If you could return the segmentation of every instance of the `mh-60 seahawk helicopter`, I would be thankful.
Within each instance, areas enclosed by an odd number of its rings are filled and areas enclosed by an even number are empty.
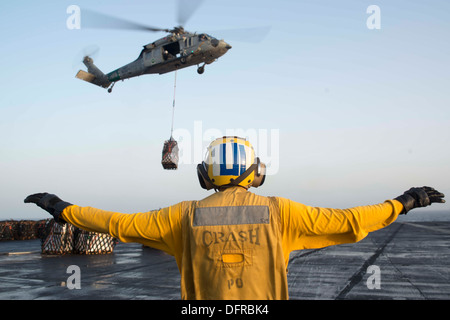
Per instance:
[[[83,63],[87,66],[87,71],[80,70],[75,77],[104,88],[108,88],[108,92],[111,92],[113,87],[117,81],[127,79],[146,74],[163,74],[187,67],[197,65],[197,71],[200,75],[204,72],[206,64],[211,64],[226,53],[232,47],[223,40],[219,40],[205,33],[192,33],[185,31],[181,25],[172,29],[164,29],[151,27],[132,22],[91,11],[85,11],[95,23],[86,27],[103,28],[135,29],[139,30],[168,32],[170,34],[144,46],[144,47],[136,60],[117,69],[111,72],[104,74],[99,68],[95,66],[91,57],[87,56],[83,57]]]
[[[162,74],[195,65],[198,66],[197,72],[202,75],[206,64],[210,64],[223,55],[232,47],[223,40],[219,40],[205,33],[199,34],[186,32],[182,27],[177,27],[171,30],[167,30],[172,34],[144,46],[144,48],[136,60],[109,73],[105,74],[93,64],[93,59],[88,56],[84,57],[83,62],[86,65],[88,72],[81,70],[77,73],[76,77],[104,88],[109,88],[107,92],[111,92],[115,82],[146,74]]]

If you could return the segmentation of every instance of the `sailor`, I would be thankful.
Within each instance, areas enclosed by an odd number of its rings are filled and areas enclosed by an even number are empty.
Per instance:
[[[265,181],[265,165],[257,158],[250,142],[238,137],[225,137],[214,140],[208,147],[205,160],[196,167],[201,187],[207,190],[216,189],[215,193],[199,201],[184,201],[169,207],[144,213],[126,214],[73,205],[52,194],[39,193],[28,196],[24,202],[34,203],[51,214],[59,223],[67,222],[85,230],[107,233],[123,242],[135,242],[167,252],[175,257],[181,276],[181,299],[288,299],[288,287],[286,273],[290,251],[317,248],[341,244],[358,242],[372,232],[387,226],[396,220],[399,214],[405,214],[414,208],[427,206],[435,202],[444,203],[444,195],[430,187],[411,188],[400,196],[377,204],[343,209],[312,207],[280,197],[259,196],[249,191],[250,187],[259,188]]]

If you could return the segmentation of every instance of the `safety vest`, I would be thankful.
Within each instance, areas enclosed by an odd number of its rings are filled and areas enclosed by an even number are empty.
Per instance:
[[[394,222],[404,207],[398,200],[388,200],[383,203],[346,209],[335,209],[312,207],[280,197],[275,198],[258,196],[239,187],[232,187],[212,195],[200,201],[185,201],[163,209],[133,214],[126,214],[102,210],[90,207],[68,206],[61,215],[64,220],[80,228],[90,231],[107,233],[123,242],[139,242],[147,246],[162,250],[174,256],[181,274],[181,294],[184,299],[288,299],[286,272],[290,252],[295,250],[310,249],[360,241],[369,233],[382,228]]]
[[[276,203],[272,198],[259,196],[248,192],[240,193],[246,195],[234,200],[228,205],[224,205],[220,199],[224,195],[221,191],[204,200],[192,203],[188,213],[184,217],[182,222],[183,236],[183,252],[181,276],[181,289],[182,299],[227,299],[231,300],[240,299],[288,299],[288,291],[285,261],[281,244],[280,213]]]

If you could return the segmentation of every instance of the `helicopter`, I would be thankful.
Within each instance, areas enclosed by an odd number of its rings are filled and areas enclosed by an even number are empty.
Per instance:
[[[105,74],[95,65],[93,59],[88,55],[84,56],[83,63],[87,67],[87,71],[81,70],[76,74],[76,78],[89,82],[103,88],[108,88],[108,92],[111,92],[116,82],[147,74],[163,74],[196,65],[198,74],[203,74],[205,70],[205,66],[212,63],[225,54],[232,48],[231,45],[206,33],[192,33],[184,30],[182,25],[169,29],[156,28],[89,10],[83,10],[83,14],[87,14],[88,28],[105,28],[128,29],[169,33],[166,36],[148,44],[144,45],[137,59],[117,69]],[[185,7],[180,6],[179,13],[180,18],[178,22],[186,22],[187,18],[196,8],[192,8],[185,13]]]
[[[144,47],[136,60],[115,70],[105,74],[95,65],[92,58],[88,56],[83,57],[83,61],[88,71],[79,70],[75,77],[104,88],[108,88],[108,92],[111,92],[114,85],[117,81],[127,79],[146,74],[163,74],[191,66],[198,65],[197,70],[198,74],[203,74],[205,69],[205,65],[212,63],[225,54],[232,47],[223,40],[219,40],[205,33],[198,34],[187,32],[180,26],[171,30],[167,30],[170,34],[149,44],[142,46]]]

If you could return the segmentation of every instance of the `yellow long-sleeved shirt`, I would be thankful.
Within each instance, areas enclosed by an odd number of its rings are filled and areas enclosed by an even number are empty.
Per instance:
[[[187,201],[162,209],[143,213],[127,214],[101,210],[90,207],[69,206],[62,212],[62,219],[80,228],[90,231],[107,233],[123,242],[137,242],[166,252],[174,256],[182,276],[181,291],[182,299],[287,299],[286,269],[291,251],[324,247],[332,245],[357,242],[366,237],[368,233],[382,228],[394,222],[403,208],[402,204],[395,200],[388,200],[380,204],[343,209],[334,209],[311,207],[280,197],[269,198],[256,195],[238,186],[214,194],[200,201]],[[247,269],[258,268],[266,264],[271,264],[259,270],[266,286],[250,285],[250,275],[258,278],[255,269],[249,275],[245,275]],[[230,280],[226,281],[227,277],[239,277],[240,290],[230,287]],[[264,257],[276,260],[273,264]],[[214,291],[208,290],[204,287],[214,287]],[[211,280],[218,283],[211,286]]]

